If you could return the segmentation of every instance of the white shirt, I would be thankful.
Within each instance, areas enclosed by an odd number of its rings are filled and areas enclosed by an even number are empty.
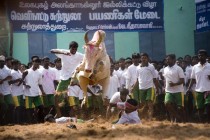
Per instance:
[[[124,110],[118,122],[116,123],[119,124],[134,124],[141,123],[140,119],[138,115],[138,112],[136,111],[134,111],[130,113],[125,113],[125,112]]]
[[[120,86],[120,85],[117,75],[112,75],[111,77],[110,75],[110,80],[107,92],[107,95],[104,95],[108,97],[108,99],[112,99],[111,98],[114,94],[114,93],[118,91],[118,89]]]
[[[210,80],[208,79],[208,75],[210,75],[210,64],[206,62],[203,66],[199,63],[193,66],[192,71],[191,78],[196,80],[196,84],[195,91],[200,92],[210,91]]]
[[[120,92],[116,92],[112,97],[110,100],[110,103],[115,104],[119,103],[117,102],[122,102],[121,98],[120,97]],[[127,95],[126,100],[131,98],[128,96]]]
[[[73,85],[75,86],[68,86],[68,93],[67,91],[68,96],[78,97],[80,99],[84,98],[83,97],[83,91],[81,89],[78,85]],[[82,98],[81,96],[82,94]]]
[[[159,80],[163,80],[164,81],[166,79],[162,79],[161,74],[163,77],[164,68],[161,68],[159,72]]]
[[[82,62],[83,58],[83,54],[82,54],[78,52],[77,51],[74,55],[70,54],[72,55],[56,54],[54,54],[58,57],[62,59],[61,60],[62,65],[60,79],[63,80],[68,80],[72,75],[78,65]],[[57,48],[56,50],[58,50]]]
[[[192,70],[193,66],[187,66],[185,73],[186,77],[186,81],[189,81],[187,80],[191,79]],[[193,84],[193,86],[191,88],[192,91],[195,91],[195,88],[196,84]]]
[[[53,69],[56,75],[56,80],[59,81],[60,81],[61,70],[59,70],[54,67],[51,69]]]
[[[180,79],[181,78],[185,78],[184,73],[181,67],[176,64],[174,66],[170,67],[168,66],[164,68],[163,75],[165,78],[166,84],[165,91],[171,93],[184,92],[184,88],[182,84],[180,85],[175,86],[171,87],[169,86],[169,82],[177,83]]]
[[[126,84],[126,83],[127,69],[122,70],[120,67],[119,69],[116,73],[118,77],[120,85],[120,88],[124,87]]]
[[[25,94],[24,93],[23,88],[23,84],[22,84],[19,86],[18,87],[19,82],[12,84],[11,87],[11,92],[13,96],[17,96]],[[19,70],[17,71],[13,69],[12,71],[11,69],[12,80],[16,80],[22,78],[22,74]]]
[[[39,85],[42,85],[42,75],[38,69],[34,71],[31,67],[30,69],[26,70],[28,71],[27,77],[26,75],[25,80],[26,85],[28,85],[31,87],[28,89],[26,89],[25,96],[29,96],[33,97],[35,96],[39,96],[39,90],[40,92]]]
[[[191,65],[190,65],[186,67],[185,72],[185,81],[186,85],[189,80],[190,78],[191,80],[192,67]],[[195,89],[195,85],[192,85],[194,86],[190,89],[194,90]],[[187,87],[186,86],[186,88],[187,88]]]
[[[69,122],[71,119],[70,117],[61,117],[56,119],[55,118],[55,122],[60,124]]]
[[[11,94],[11,90],[10,86],[8,82],[8,80],[4,81],[1,85],[0,83],[0,93],[3,93],[1,94],[6,95]],[[0,70],[0,78],[1,80],[6,78],[7,76],[11,76],[11,69],[10,69],[6,66],[5,66],[1,69]]]
[[[147,64],[149,65],[145,67],[141,67],[141,64],[140,64],[137,69],[137,75],[139,83],[139,89],[148,89],[153,87],[154,86],[153,79],[156,78],[156,75],[154,66],[150,64]]]
[[[56,80],[56,74],[53,68],[49,67],[50,68],[46,69],[44,67],[40,69],[39,70],[42,75],[42,83],[43,89],[46,94],[55,94],[55,91],[54,80]]]
[[[127,70],[126,84],[126,88],[129,89],[130,92],[131,87],[136,83],[137,79],[137,70],[138,66],[136,66],[133,64],[129,66]]]

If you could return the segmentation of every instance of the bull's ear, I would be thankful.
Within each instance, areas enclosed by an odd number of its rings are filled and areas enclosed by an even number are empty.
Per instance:
[[[84,40],[86,44],[89,42],[88,35],[89,30],[87,31],[86,31],[84,36]]]

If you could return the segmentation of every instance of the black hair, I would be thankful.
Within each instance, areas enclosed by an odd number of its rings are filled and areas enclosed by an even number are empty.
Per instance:
[[[129,94],[129,90],[125,88],[121,88],[123,89],[120,89],[120,95],[128,95]]]
[[[128,57],[124,60],[133,60],[129,57]]]
[[[13,64],[11,65],[19,64],[21,62],[19,60],[15,59],[13,59],[11,63]]]
[[[128,99],[127,102],[132,105],[134,106],[138,106],[138,102],[134,99]]]
[[[132,60],[130,59],[126,59],[125,62],[128,63],[132,63]]]
[[[165,57],[170,57],[171,59],[176,60],[176,55],[174,54],[169,54]]]
[[[54,63],[59,62],[61,62],[61,58],[56,58],[54,61]]]
[[[45,56],[42,60],[44,61],[45,60],[50,60],[50,58],[46,56],[46,58]]]
[[[147,56],[145,57],[149,58],[149,55],[146,53],[141,53],[140,56],[142,57],[143,56]]]
[[[119,62],[124,61],[125,61],[125,58],[121,57],[119,60]]]
[[[31,62],[32,61],[35,59],[39,59],[39,56],[35,55],[34,54],[31,58]]]
[[[74,41],[72,41],[71,43],[70,41],[69,48],[69,49],[72,48],[78,48],[78,43]]]
[[[42,60],[38,57],[33,57],[32,60],[32,62],[35,62],[40,63],[41,61]]]
[[[140,54],[138,53],[133,53],[132,55],[132,59],[140,58]]]
[[[190,55],[186,55],[185,54],[184,59],[186,59],[186,57],[190,57],[191,59],[191,56]]]
[[[208,56],[208,54],[206,50],[202,49],[198,51],[198,54],[205,54],[203,55]]]

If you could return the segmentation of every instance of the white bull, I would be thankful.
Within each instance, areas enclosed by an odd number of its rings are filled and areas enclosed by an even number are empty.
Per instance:
[[[80,86],[83,91],[84,95],[84,99],[82,105],[84,105],[87,101],[87,87],[90,83],[90,85],[99,84],[102,86],[103,93],[102,97],[104,98],[105,95],[107,95],[107,93],[110,77],[110,60],[108,55],[106,51],[104,40],[106,35],[104,31],[100,30],[97,30],[94,34],[94,35],[91,41],[88,40],[88,32],[86,32],[84,37],[86,45],[85,43],[84,47],[85,51],[85,55],[83,61],[79,66],[77,69],[77,71],[79,71],[78,77]]]

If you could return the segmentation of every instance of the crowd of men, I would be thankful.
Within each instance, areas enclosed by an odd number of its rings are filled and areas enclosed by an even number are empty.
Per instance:
[[[27,66],[23,64],[18,60],[11,57],[0,56],[0,124],[3,125],[9,124],[38,123],[44,122],[45,115],[51,114],[57,118],[64,116],[69,117],[84,118],[93,114],[103,114],[108,120],[114,112],[122,112],[127,109],[128,113],[124,112],[124,117],[123,122],[131,111],[129,112],[127,108],[131,108],[132,111],[138,110],[138,113],[145,119],[151,120],[155,117],[162,117],[162,119],[168,119],[173,122],[184,122],[189,121],[210,122],[210,66],[207,51],[203,50],[199,50],[198,54],[192,57],[187,55],[183,58],[178,58],[173,54],[168,54],[162,62],[152,61],[147,53],[133,53],[131,57],[127,58],[120,58],[119,61],[111,61],[110,73],[110,80],[107,98],[102,99],[101,93],[104,91],[100,85],[88,85],[88,101],[84,107],[80,107],[83,97],[83,93],[81,89],[74,73],[78,65],[82,62],[84,54],[77,52],[78,45],[77,42],[73,41],[69,45],[69,50],[57,49],[50,50],[58,57],[52,62],[49,57],[40,58],[36,56],[31,57],[31,61]],[[131,104],[125,102],[131,98],[135,100],[129,101]],[[130,115],[130,117],[135,117],[136,111],[134,116]],[[140,122],[137,117],[137,122]]]

